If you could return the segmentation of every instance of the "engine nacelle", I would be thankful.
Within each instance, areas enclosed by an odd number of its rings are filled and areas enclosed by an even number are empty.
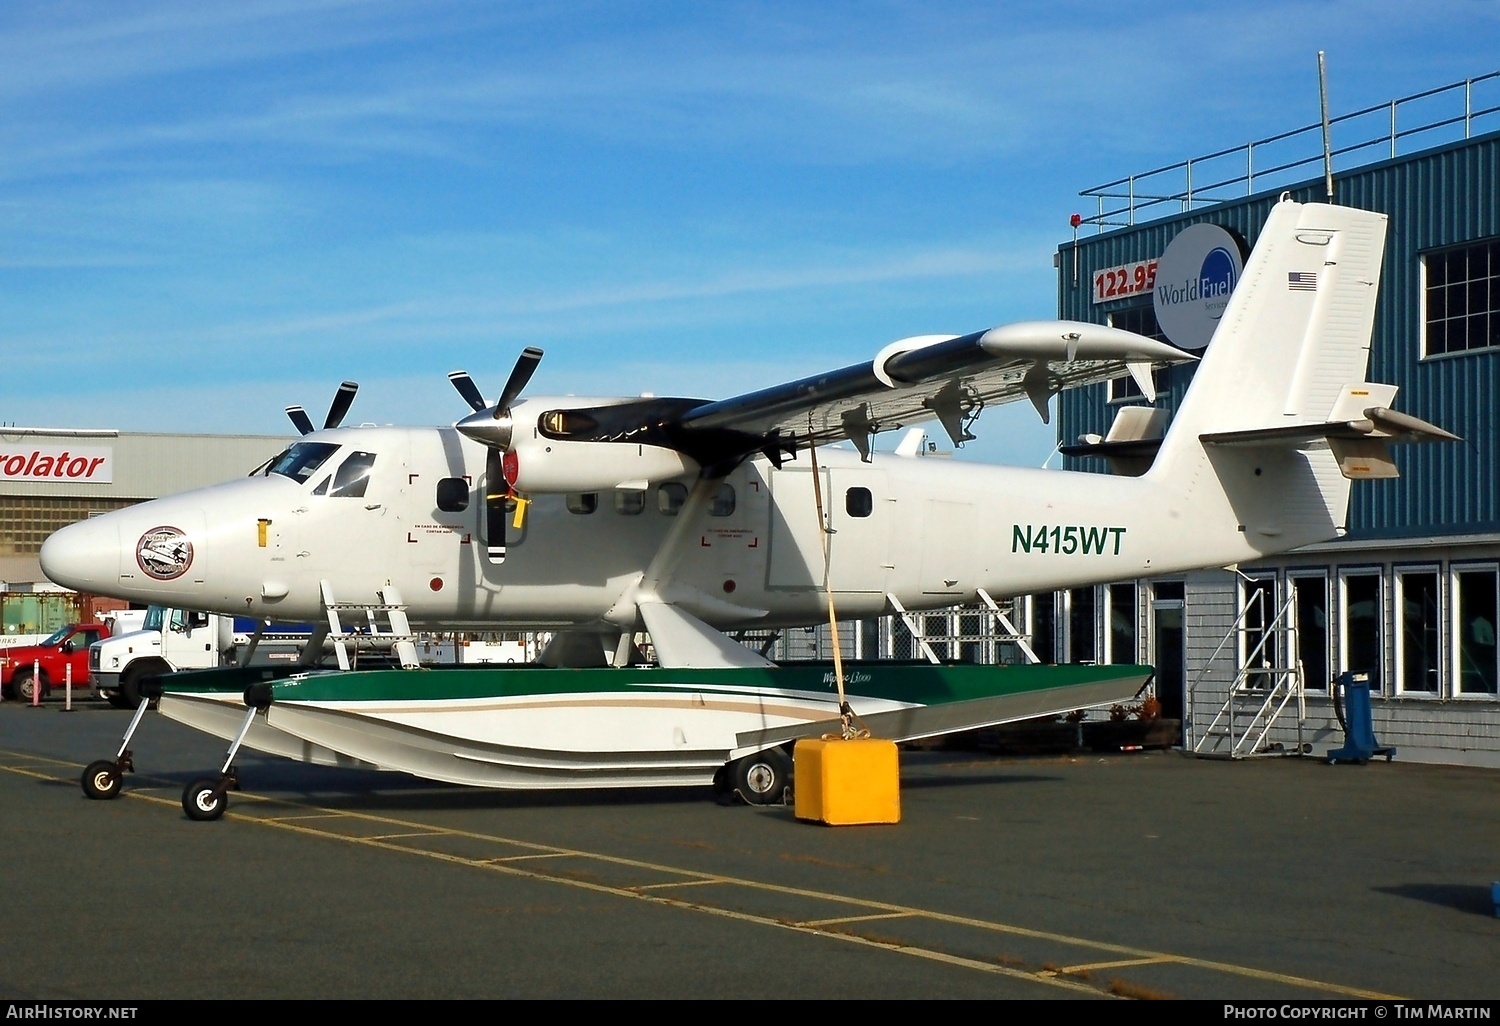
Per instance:
[[[699,463],[679,452],[664,447],[624,442],[598,442],[559,440],[535,436],[515,440],[502,461],[503,471],[512,488],[523,494],[568,493],[604,491],[614,489],[645,489],[654,483],[698,473]]]

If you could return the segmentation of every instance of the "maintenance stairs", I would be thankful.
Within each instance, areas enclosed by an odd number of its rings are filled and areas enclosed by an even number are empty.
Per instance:
[[[394,651],[402,669],[414,669],[420,667],[415,644],[417,636],[412,633],[404,604],[398,591],[393,585],[376,591],[378,601],[374,603],[336,601],[330,581],[320,581],[322,604],[326,621],[327,637],[331,640],[340,670],[349,670],[357,665],[359,651]],[[347,630],[342,614],[363,614],[364,626],[353,631]],[[380,621],[383,615],[388,629],[382,631]],[[321,638],[316,647],[321,650]]]
[[[1311,748],[1302,740],[1306,714],[1303,670],[1299,660],[1277,665],[1277,659],[1298,652],[1294,595],[1268,619],[1267,591],[1256,590],[1188,689],[1191,703],[1218,656],[1232,642],[1239,642],[1234,649],[1246,653],[1220,709],[1192,748],[1195,755],[1205,758],[1234,759],[1305,754]],[[1290,748],[1282,740],[1271,741],[1272,730],[1289,715],[1293,716],[1296,741]]]

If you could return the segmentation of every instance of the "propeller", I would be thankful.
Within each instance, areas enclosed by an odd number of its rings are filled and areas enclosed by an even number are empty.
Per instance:
[[[350,408],[358,389],[357,383],[345,380],[339,387],[331,403],[323,428],[329,429],[338,427]],[[286,407],[286,413],[301,435],[306,435],[314,431],[314,426],[303,407],[299,405]]]
[[[456,428],[468,437],[494,448],[507,451],[511,439],[513,426],[510,416],[510,407],[528,384],[543,356],[543,350],[528,346],[519,357],[501,393],[492,408],[486,403],[479,389],[467,372],[460,370],[449,373],[449,380],[474,412],[457,423]]]

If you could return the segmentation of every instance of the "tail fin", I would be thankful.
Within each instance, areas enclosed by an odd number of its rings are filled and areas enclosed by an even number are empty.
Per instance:
[[[1193,516],[1222,516],[1237,526],[1253,550],[1276,551],[1337,536],[1347,514],[1349,482],[1323,440],[1277,438],[1283,429],[1327,424],[1350,387],[1366,377],[1386,229],[1386,215],[1353,208],[1282,201],[1272,210],[1148,476],[1187,491]],[[1214,443],[1236,438],[1233,446]]]

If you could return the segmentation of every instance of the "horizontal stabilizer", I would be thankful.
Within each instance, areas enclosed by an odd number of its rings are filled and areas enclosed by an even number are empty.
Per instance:
[[[1167,420],[1167,410],[1143,406],[1127,406],[1119,409],[1106,436],[1082,435],[1076,444],[1063,446],[1059,450],[1063,455],[1073,457],[1102,457],[1107,460],[1111,473],[1123,476],[1140,476],[1148,470],[1161,446]]]
[[[1305,448],[1320,447],[1325,443],[1332,451],[1344,476],[1351,479],[1390,478],[1399,476],[1389,450],[1390,444],[1462,440],[1456,435],[1424,420],[1379,404],[1360,408],[1358,399],[1391,401],[1396,390],[1393,386],[1361,383],[1344,389],[1334,407],[1331,419],[1322,423],[1284,425],[1256,429],[1202,434],[1200,438],[1205,444],[1225,446]]]

